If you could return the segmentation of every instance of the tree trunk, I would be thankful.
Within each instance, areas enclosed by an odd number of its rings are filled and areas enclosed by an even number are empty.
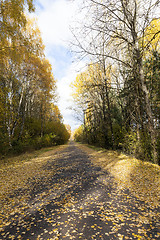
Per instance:
[[[11,131],[10,124],[10,120],[8,120],[7,124],[8,138],[8,142],[10,147],[12,148],[11,137]]]
[[[155,164],[158,164],[158,157],[156,147],[156,135],[154,127],[154,123],[152,113],[150,101],[149,97],[149,93],[146,86],[144,79],[143,66],[142,59],[141,55],[140,50],[136,50],[137,64],[137,75],[139,79],[138,80],[140,84],[141,90],[143,94],[145,103],[145,108],[147,116],[148,124],[148,130],[150,134],[151,138],[152,152],[153,156],[153,160]]]

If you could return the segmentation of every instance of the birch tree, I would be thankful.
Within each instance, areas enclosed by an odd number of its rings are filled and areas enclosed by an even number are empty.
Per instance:
[[[146,30],[150,25],[153,19],[158,18],[158,9],[160,5],[160,1],[154,0],[145,1],[143,0],[138,1],[136,0],[112,0],[107,1],[103,0],[92,0],[86,1],[84,0],[84,8],[87,9],[87,14],[83,21],[82,34],[77,35],[75,34],[75,40],[74,44],[77,50],[75,51],[83,56],[87,55],[94,59],[100,59],[101,56],[113,63],[118,63],[120,70],[124,69],[131,74],[129,79],[132,91],[135,101],[132,102],[134,114],[136,118],[135,121],[139,129],[145,127],[145,131],[147,131],[151,139],[151,144],[153,161],[157,164],[156,137],[156,132],[154,122],[154,118],[148,91],[144,76],[144,67],[143,65],[145,53],[154,40],[156,36],[160,33],[159,29],[155,30],[149,38],[147,38],[148,33]],[[105,43],[105,51],[102,53],[102,46],[99,42],[103,32]],[[145,114],[142,112],[145,111]]]

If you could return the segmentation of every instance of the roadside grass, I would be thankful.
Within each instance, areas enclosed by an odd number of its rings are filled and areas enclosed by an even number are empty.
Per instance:
[[[51,172],[48,168],[48,170],[44,167],[47,162],[51,160],[53,161],[56,157],[63,149],[67,147],[67,145],[62,145],[60,146],[56,146],[39,150],[29,153],[25,153],[15,157],[11,157],[0,160],[0,205],[4,207],[0,209],[0,218],[4,215],[9,217],[13,210],[19,212],[19,204],[23,205],[21,208],[21,210],[28,208],[27,201],[30,197],[30,193],[33,191],[34,187],[33,181],[36,185],[41,178],[46,185],[51,173],[52,175],[55,170],[53,168]],[[0,228],[2,223],[0,222]]]
[[[129,189],[131,193],[139,199],[148,203],[154,207],[159,206],[160,200],[160,166],[153,164],[149,162],[142,161],[130,156],[120,153],[116,151],[108,150],[84,144],[78,144],[76,145],[89,154],[93,163],[94,164],[100,166],[104,170],[112,174],[117,185],[120,191],[124,189]]]
[[[24,153],[18,154],[13,154],[9,156],[4,156],[0,158],[0,169],[4,168],[5,167],[10,165],[14,165],[18,163],[22,163],[28,161],[37,157],[42,154],[55,149],[59,148],[61,146],[52,146],[54,147],[50,147],[42,148],[38,150],[28,151]]]

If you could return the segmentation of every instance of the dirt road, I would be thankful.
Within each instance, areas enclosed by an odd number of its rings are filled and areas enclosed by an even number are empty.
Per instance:
[[[113,178],[107,171],[103,171],[100,167],[94,166],[91,162],[87,154],[72,143],[59,152],[55,152],[54,156],[46,157],[44,162],[38,169],[38,175],[34,175],[29,177],[24,187],[22,186],[5,197],[2,202],[2,208],[1,215],[2,223],[0,226],[0,239],[55,239],[80,239],[84,240],[97,239],[95,240],[104,239],[146,239],[160,239],[160,235],[159,231],[160,225],[158,217],[160,209],[151,207],[135,197],[126,189],[122,191],[118,191],[117,187],[113,180]],[[12,211],[6,211],[7,207],[7,200],[9,205],[13,200]]]

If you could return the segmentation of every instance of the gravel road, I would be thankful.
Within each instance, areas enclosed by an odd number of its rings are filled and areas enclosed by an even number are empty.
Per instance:
[[[39,239],[76,239],[74,240],[107,239],[111,240],[114,239],[137,239],[142,240],[153,239],[160,239],[160,235],[159,230],[160,226],[158,217],[160,208],[152,208],[136,198],[126,189],[122,191],[118,190],[113,178],[108,172],[104,171],[99,167],[93,165],[90,160],[88,155],[85,153],[72,142],[68,146],[59,152],[55,153],[54,158],[50,157],[41,169],[45,174],[30,177],[28,180],[28,188],[16,190],[9,198],[24,199],[13,206],[13,212],[8,216],[8,221],[6,221],[6,215],[0,215],[5,222],[0,227],[1,231],[0,235],[0,239],[27,239],[32,240]],[[22,201],[26,201],[24,205]]]

